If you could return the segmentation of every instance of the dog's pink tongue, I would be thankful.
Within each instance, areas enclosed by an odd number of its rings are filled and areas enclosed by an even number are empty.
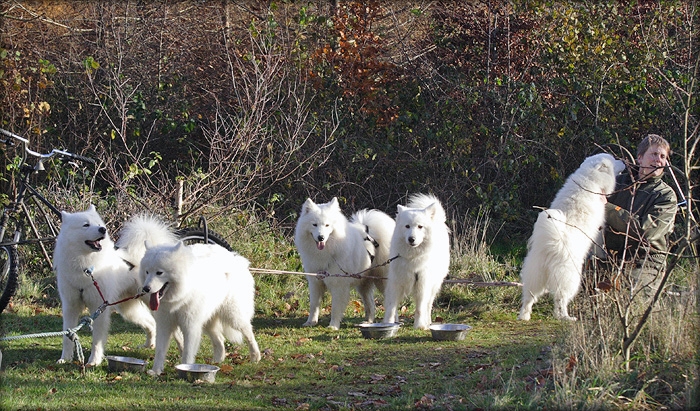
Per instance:
[[[159,294],[160,293],[156,292],[151,294],[150,299],[150,303],[149,305],[151,310],[156,311],[158,310],[160,302],[159,299]]]
[[[319,250],[323,250],[325,247],[325,242],[323,241],[319,241],[321,242],[317,242],[317,247]]]

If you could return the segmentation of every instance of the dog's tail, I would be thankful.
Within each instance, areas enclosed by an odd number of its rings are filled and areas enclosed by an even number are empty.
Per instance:
[[[540,244],[541,248],[545,250],[549,250],[551,254],[560,254],[567,249],[569,240],[566,215],[560,209],[548,209],[540,212],[534,227],[533,233],[528,242],[528,249],[531,250],[534,244]]]
[[[122,257],[134,265],[138,264],[145,253],[145,243],[148,242],[149,246],[164,244],[175,244],[178,240],[169,224],[162,219],[154,215],[146,213],[142,213],[135,216],[128,221],[120,232],[116,247],[126,255]]]

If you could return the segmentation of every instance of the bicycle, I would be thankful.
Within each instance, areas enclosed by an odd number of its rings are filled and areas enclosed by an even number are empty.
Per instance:
[[[44,260],[51,266],[52,260],[48,249],[58,235],[61,212],[54,204],[40,193],[30,180],[32,176],[45,170],[44,163],[51,158],[94,164],[96,160],[56,148],[45,154],[31,150],[29,146],[29,140],[0,128],[0,143],[7,147],[20,147],[21,154],[16,165],[19,176],[13,199],[4,207],[0,221],[0,313],[7,307],[18,286],[19,262],[18,246],[33,244],[38,245]],[[231,251],[231,246],[219,234],[208,229],[205,220],[201,217],[199,227],[182,228],[174,232],[185,244],[200,243],[217,244]],[[14,232],[10,235],[11,223],[14,223]],[[33,216],[40,219],[38,223]],[[39,227],[43,227],[41,233]]]

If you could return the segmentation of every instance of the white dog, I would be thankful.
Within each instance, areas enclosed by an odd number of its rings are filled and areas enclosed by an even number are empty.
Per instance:
[[[384,263],[388,261],[390,237],[394,227],[394,220],[383,212],[376,210],[361,210],[353,215],[351,221],[346,218],[340,208],[336,197],[326,204],[317,204],[308,198],[303,205],[295,233],[295,243],[302,260],[304,271],[308,273],[327,273],[332,276],[322,278],[312,275],[307,275],[310,299],[309,316],[303,326],[315,326],[318,322],[322,298],[327,289],[331,295],[331,313],[330,328],[338,329],[350,300],[351,289],[356,289],[365,307],[365,320],[370,323],[374,321],[376,309],[372,290],[376,286],[383,291],[384,281],[376,278],[386,278],[388,268]],[[364,278],[342,277],[332,275],[337,274],[361,274]]]
[[[414,328],[427,329],[432,321],[432,305],[441,288],[442,282],[448,273],[450,261],[450,253],[449,230],[446,224],[446,214],[440,201],[432,195],[418,194],[411,196],[407,208],[399,204],[395,230],[391,242],[390,255],[399,257],[390,263],[388,282],[385,294],[385,312],[384,323],[398,322],[399,318],[397,310],[398,306],[405,297],[412,294],[415,301],[416,309],[414,317]]]
[[[116,250],[103,221],[92,204],[86,211],[73,213],[63,212],[60,232],[56,240],[54,255],[54,265],[62,308],[64,329],[76,327],[83,312],[86,307],[92,315],[104,302],[115,303],[125,298],[136,296],[140,289],[138,270],[132,267],[142,258],[143,248],[139,246],[146,240],[155,243],[176,241],[174,235],[165,224],[154,217],[139,216],[128,222],[123,231],[128,233],[119,243],[124,249]],[[110,316],[113,310],[119,312],[125,319],[140,326],[146,331],[147,337],[144,347],[153,347],[155,340],[155,321],[147,306],[140,299],[134,299],[109,307],[94,320],[92,335],[92,348],[88,363],[89,367],[102,363],[110,325]],[[74,344],[68,337],[64,337],[62,353],[59,363],[71,362],[73,358]],[[90,270],[104,298],[102,298],[86,270]]]
[[[213,347],[213,361],[219,363],[225,359],[224,339],[239,344],[246,340],[252,362],[260,361],[260,353],[251,322],[254,315],[255,284],[249,269],[249,260],[218,245],[206,244],[195,244],[187,246],[180,242],[174,245],[163,244],[151,247],[147,243],[145,254],[139,267],[143,281],[143,291],[150,294],[150,306],[156,318],[156,342],[154,364],[148,374],[159,375],[163,372],[171,337],[180,328],[183,335],[182,363],[193,364],[199,349],[203,330],[210,337]]]
[[[543,295],[548,292],[552,293],[554,305],[554,317],[563,320],[577,320],[568,314],[568,305],[578,292],[580,285],[583,265],[593,242],[604,225],[606,196],[615,190],[615,176],[625,169],[624,163],[608,154],[602,153],[586,158],[579,168],[569,177],[554,199],[549,209],[540,212],[534,227],[533,233],[528,242],[528,252],[525,258],[521,272],[522,288],[522,305],[518,319],[526,321],[530,319],[533,304]]]

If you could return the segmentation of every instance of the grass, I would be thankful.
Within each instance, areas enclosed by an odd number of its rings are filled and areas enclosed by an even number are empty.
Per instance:
[[[362,318],[362,308],[356,299],[349,305],[341,330],[328,330],[330,299],[326,297],[319,327],[301,327],[308,314],[308,291],[302,275],[256,274],[256,314],[253,323],[263,357],[259,364],[250,364],[246,347],[227,346],[228,355],[213,384],[187,382],[178,379],[173,366],[180,361],[174,344],[169,351],[165,374],[156,380],[144,373],[109,373],[106,364],[84,370],[77,364],[55,364],[61,353],[61,338],[26,339],[0,342],[3,355],[0,388],[0,409],[44,410],[231,409],[243,410],[272,409],[316,410],[382,409],[604,409],[691,408],[696,394],[698,356],[694,353],[697,310],[674,307],[650,327],[650,335],[640,343],[634,366],[628,373],[615,360],[614,317],[593,318],[591,298],[584,292],[580,293],[570,310],[582,320],[568,324],[553,320],[551,301],[548,297],[536,305],[531,322],[516,321],[521,291],[516,287],[473,287],[466,285],[445,285],[435,304],[433,319],[468,324],[473,327],[463,342],[432,341],[429,332],[412,329],[412,304],[408,302],[402,312],[406,322],[394,339],[364,340],[356,326]],[[246,218],[245,225],[216,223],[215,231],[222,233],[235,249],[250,259],[253,267],[301,271],[301,264],[290,239],[253,218]],[[0,334],[15,335],[61,330],[60,306],[50,277],[40,278],[0,316]],[[490,252],[483,230],[475,230],[454,242],[451,276],[485,281],[517,281],[518,257],[501,252],[497,259]],[[115,315],[106,354],[145,358],[152,365],[153,351],[137,347],[145,340],[142,331]],[[197,361],[207,362],[212,350],[205,337]],[[80,332],[80,339],[88,356],[91,339],[89,332]],[[383,315],[380,295],[378,317]]]
[[[389,340],[364,340],[354,325],[360,321],[357,315],[351,316],[340,330],[334,331],[323,327],[301,328],[306,316],[270,318],[259,316],[253,322],[263,358],[259,364],[248,363],[247,348],[229,346],[229,354],[214,384],[190,384],[178,379],[173,368],[179,358],[174,344],[169,353],[165,376],[157,379],[138,373],[108,373],[106,365],[82,371],[76,364],[56,365],[62,347],[60,338],[19,340],[3,343],[2,405],[4,409],[265,409],[272,407],[300,409],[346,409],[385,406],[392,408],[434,407],[447,408],[484,408],[521,406],[531,401],[530,390],[551,389],[551,384],[541,384],[537,378],[547,373],[549,347],[556,341],[560,324],[544,319],[526,323],[484,315],[477,321],[467,313],[438,310],[446,321],[468,323],[474,327],[464,342],[434,342],[427,331],[415,330],[408,324],[401,328],[397,337]],[[3,326],[17,335],[61,329],[60,310],[23,307],[17,312],[3,314]],[[107,353],[152,360],[153,351],[137,347],[143,340],[142,332],[115,315]],[[204,340],[198,361],[205,362],[210,355],[210,344]],[[81,332],[81,340],[87,355],[91,337]]]

